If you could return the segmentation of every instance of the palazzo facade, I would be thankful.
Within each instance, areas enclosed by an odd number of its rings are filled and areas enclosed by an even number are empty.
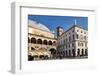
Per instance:
[[[75,25],[73,26],[67,30],[65,31],[64,32],[62,27],[57,27],[57,32],[58,30],[57,34],[58,32],[57,37],[58,37],[57,40],[57,52],[58,50],[57,54],[58,56],[65,57],[86,57],[87,59],[88,55],[88,45],[87,47],[88,41],[88,33],[87,29],[85,29],[79,26],[79,25]]]
[[[56,47],[57,40],[54,36],[54,33],[53,33],[45,26],[44,25],[31,20],[29,20],[28,23],[28,60],[31,60],[29,61],[34,60],[49,59],[53,57],[56,51],[56,49],[57,45]]]

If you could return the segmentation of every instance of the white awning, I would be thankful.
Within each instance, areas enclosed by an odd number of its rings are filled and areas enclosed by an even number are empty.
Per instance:
[[[35,55],[39,55],[35,52],[29,52],[29,55],[34,56]]]
[[[39,56],[42,55],[46,55],[50,56],[50,52],[44,51],[46,52],[42,52],[38,51],[39,52],[35,51],[33,52],[29,52],[29,55],[34,56],[35,55]]]

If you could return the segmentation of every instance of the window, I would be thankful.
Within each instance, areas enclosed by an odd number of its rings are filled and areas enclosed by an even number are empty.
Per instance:
[[[36,43],[36,39],[32,37],[31,39],[31,43]]]
[[[77,39],[79,39],[79,35],[78,34],[76,35]]]
[[[76,31],[79,32],[79,30]]]
[[[82,42],[82,46],[85,46],[83,44]]]
[[[77,56],[80,56],[80,49],[78,49],[77,54]]]
[[[85,43],[85,47],[87,47],[87,43]]]
[[[47,45],[47,40],[45,40],[44,39],[43,44]]]
[[[86,40],[86,36],[84,36],[84,40]]]
[[[69,43],[69,47],[70,49],[70,45]]]
[[[72,43],[72,47],[74,47],[74,43]]]
[[[78,42],[78,46],[80,46],[80,42]]]
[[[47,42],[50,44],[48,45],[52,45],[52,41]]]
[[[63,44],[65,44],[65,41],[63,39]]]
[[[84,55],[84,50],[83,48],[81,54]]]
[[[83,33],[83,31],[80,32]]]
[[[42,40],[40,39],[38,39],[37,42],[38,44],[42,44]]]
[[[74,30],[71,31],[74,32]]]
[[[53,41],[53,45],[56,45],[56,41]]]
[[[66,42],[68,42],[67,38],[66,37]]]
[[[69,41],[71,41],[71,37],[69,35]]]
[[[73,41],[74,39],[74,34],[73,36]]]
[[[67,45],[66,43],[66,47],[67,49]]]

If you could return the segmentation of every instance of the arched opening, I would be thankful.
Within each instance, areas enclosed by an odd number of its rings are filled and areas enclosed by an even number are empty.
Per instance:
[[[45,40],[44,39],[43,44],[47,45],[47,40]]]
[[[30,61],[34,60],[34,57],[30,55],[28,55],[28,61]]]
[[[56,41],[53,41],[53,45],[56,45]]]
[[[69,41],[71,41],[71,37],[69,35]]]
[[[73,34],[73,36],[73,41],[75,38]]]
[[[61,50],[59,57],[61,60],[63,57],[63,52]]]
[[[42,40],[40,39],[38,39],[37,42],[38,44],[42,44]]]
[[[65,52],[63,50],[62,54],[64,58],[65,56]]]
[[[39,57],[40,59],[44,59],[44,55],[40,55]]]
[[[44,59],[48,59],[49,58],[47,54],[46,56],[45,54]]]
[[[77,54],[77,56],[80,56],[80,49],[78,49]]]
[[[71,50],[69,50],[69,56],[71,56]]]
[[[52,48],[49,50],[51,53],[52,57],[56,57],[56,49]]]
[[[31,43],[36,43],[36,38],[31,37],[33,38],[31,38]]]
[[[75,49],[72,49],[73,57],[75,57]]]
[[[85,51],[85,55],[88,56],[88,52],[86,48]]]
[[[84,56],[84,49],[82,49],[81,55]]]
[[[36,60],[40,57],[37,55],[35,55],[33,56],[34,60]]]
[[[49,41],[48,44],[51,45],[52,45],[52,41]]]
[[[77,33],[76,38],[79,39],[79,35]]]
[[[49,50],[51,53],[51,54],[57,51],[55,50],[57,49],[52,48]]]
[[[28,38],[28,43],[32,42],[31,41],[29,37]]]
[[[68,56],[68,53],[66,49],[66,56]]]

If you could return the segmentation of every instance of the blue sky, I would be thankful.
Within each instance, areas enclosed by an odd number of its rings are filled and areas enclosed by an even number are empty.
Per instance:
[[[68,16],[58,16],[44,15],[28,15],[28,19],[30,19],[45,25],[47,27],[52,31],[55,31],[57,26],[59,26],[63,27],[63,28],[65,31],[75,24],[75,19],[77,23],[77,25],[79,25],[84,28],[87,29],[88,27],[88,17],[82,17]]]

